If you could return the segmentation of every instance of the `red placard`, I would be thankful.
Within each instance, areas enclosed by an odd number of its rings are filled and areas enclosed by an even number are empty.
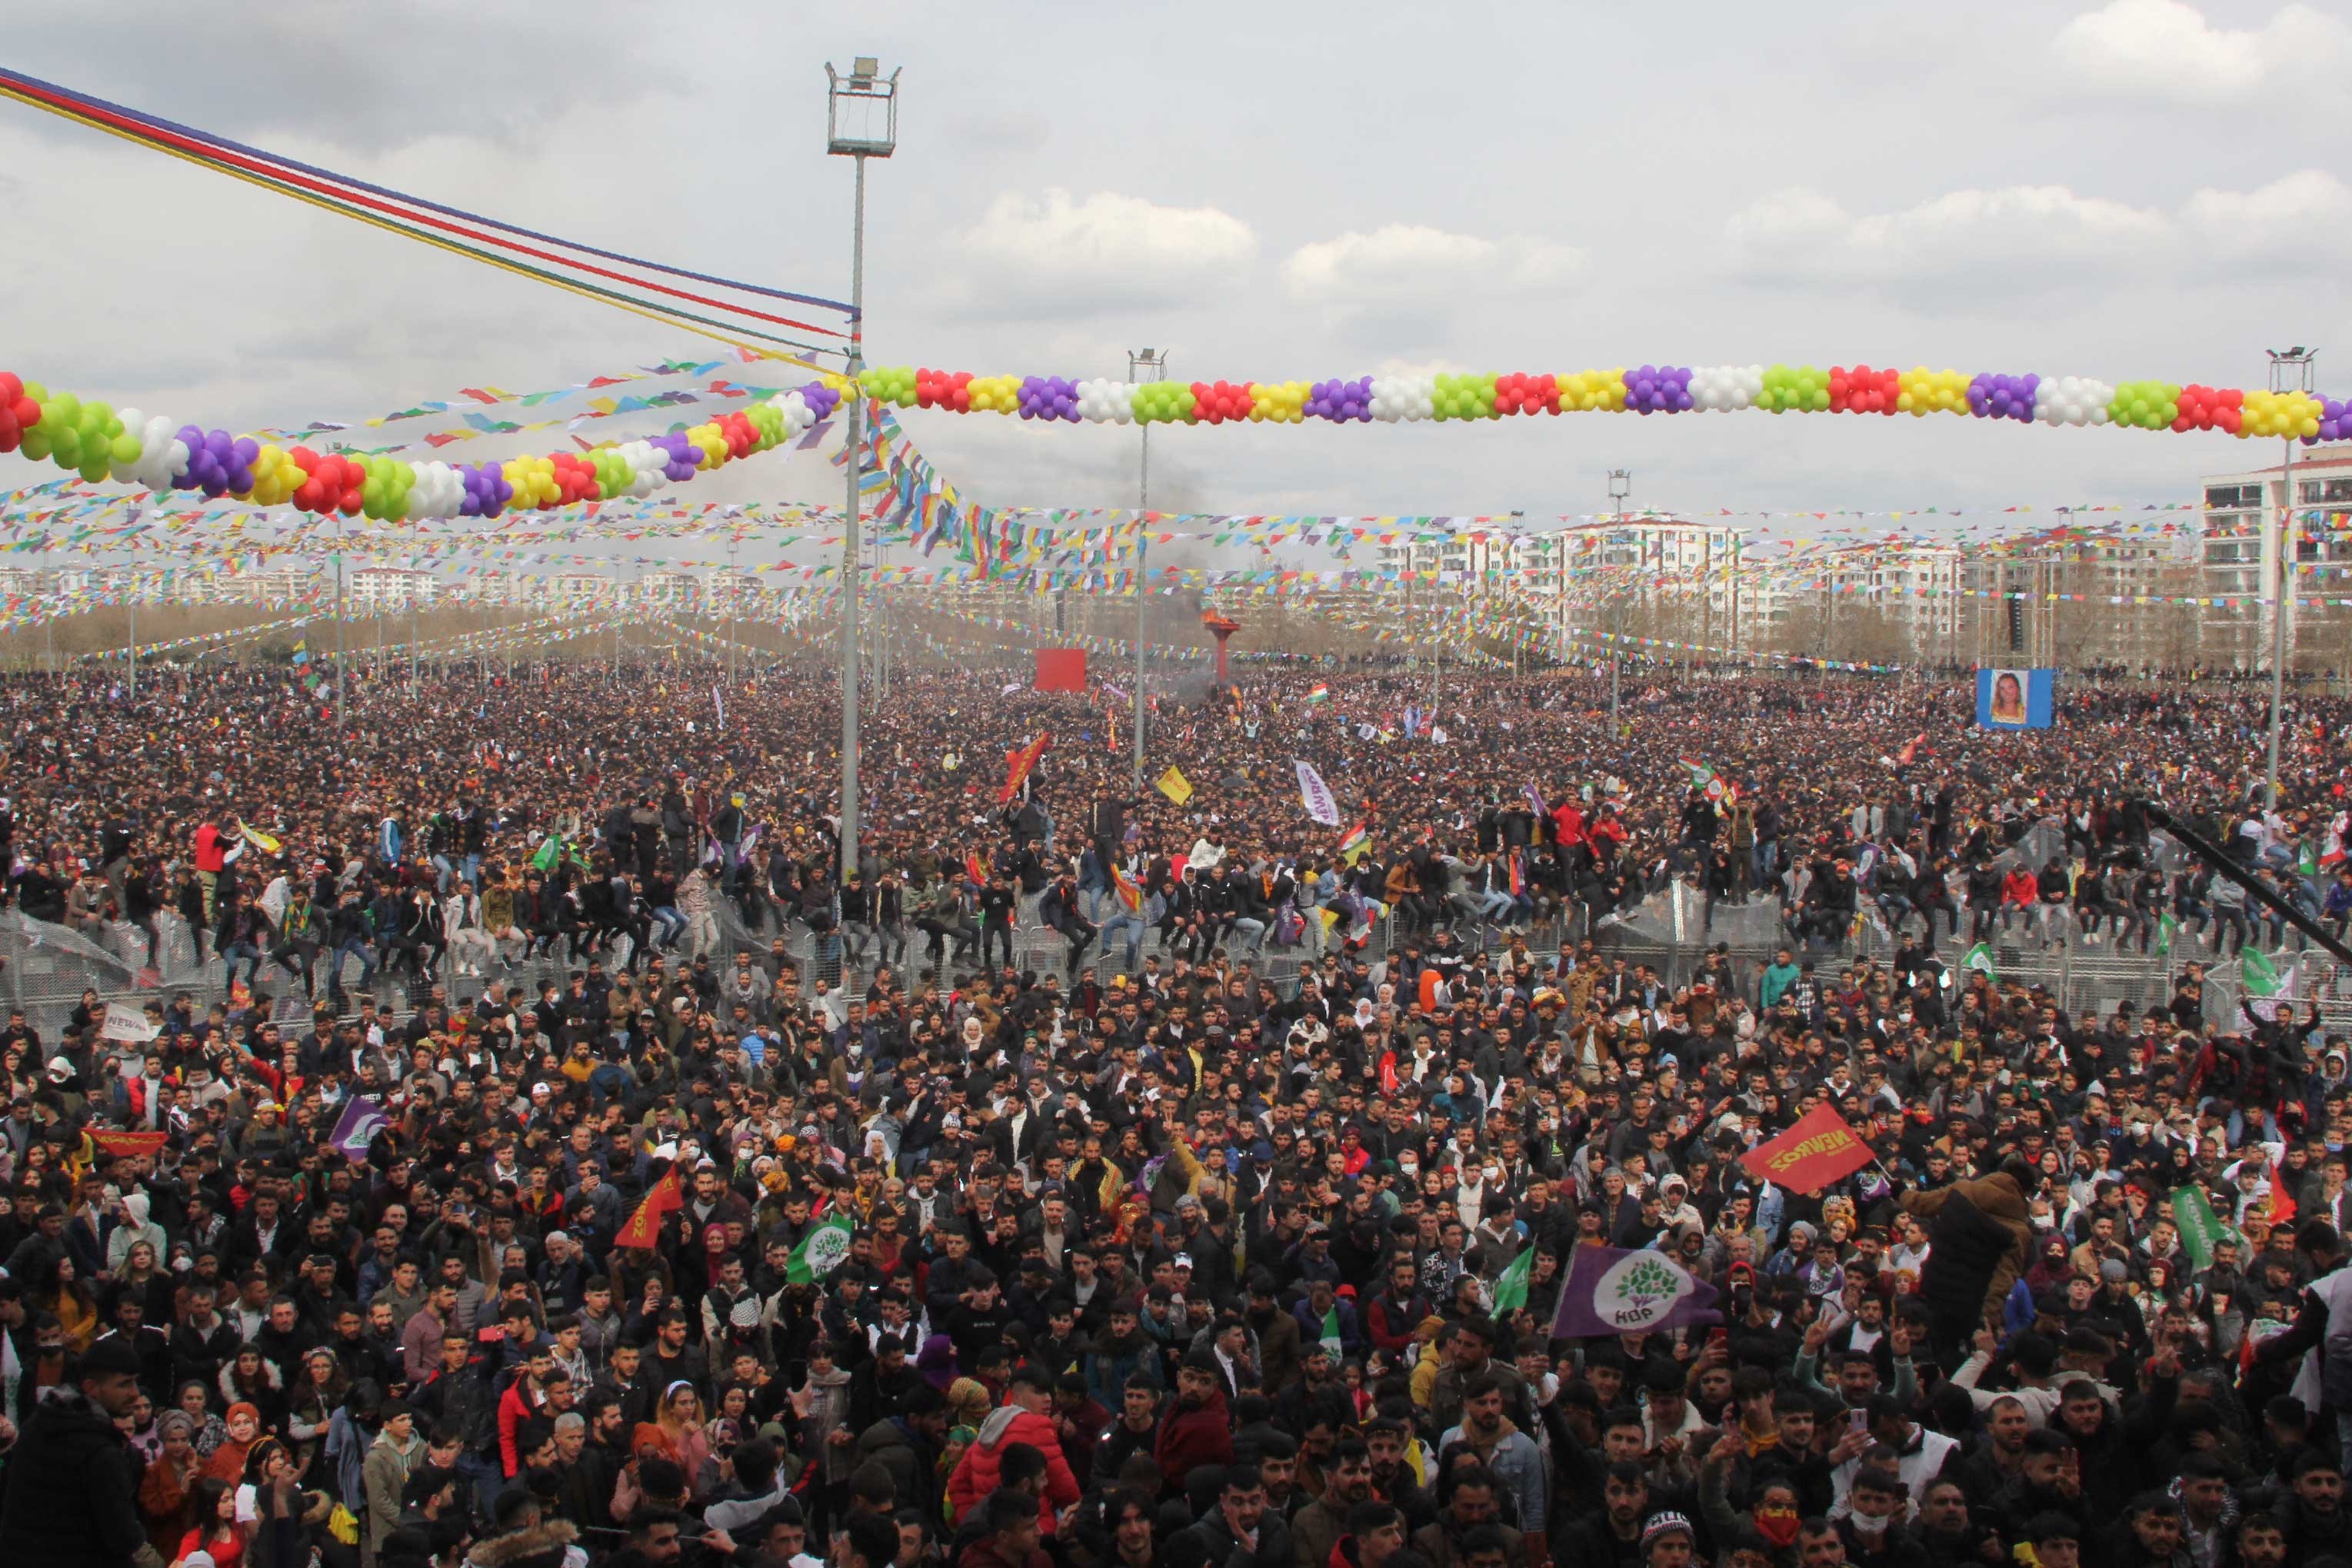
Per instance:
[[[1084,648],[1041,648],[1035,651],[1034,690],[1042,692],[1084,692],[1087,682],[1087,654]]]
[[[1813,1193],[1869,1164],[1874,1157],[1861,1138],[1830,1106],[1822,1105],[1802,1118],[1783,1134],[1742,1156],[1739,1162],[1751,1175],[1798,1193]]]

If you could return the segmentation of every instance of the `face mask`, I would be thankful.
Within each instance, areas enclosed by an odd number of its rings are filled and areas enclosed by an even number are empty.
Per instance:
[[[1754,1526],[1759,1535],[1773,1547],[1786,1549],[1795,1542],[1801,1524],[1800,1515],[1793,1510],[1759,1511],[1753,1515]]]
[[[1885,1534],[1890,1521],[1887,1517],[1874,1517],[1866,1515],[1857,1510],[1849,1515],[1850,1521],[1858,1534],[1869,1540],[1874,1541]]]

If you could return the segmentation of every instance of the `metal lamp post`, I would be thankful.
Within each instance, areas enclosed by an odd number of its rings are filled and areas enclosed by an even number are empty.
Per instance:
[[[1136,550],[1135,689],[1133,695],[1133,777],[1139,788],[1144,776],[1146,716],[1144,685],[1146,667],[1145,621],[1148,598],[1145,572],[1148,537],[1149,422],[1142,424],[1139,480],[1139,515]],[[1147,348],[1129,353],[1129,381],[1144,380],[1140,372],[1149,369],[1151,381],[1164,380],[1168,361],[1167,352]]]
[[[2292,605],[2294,517],[2296,499],[2294,492],[2295,436],[2284,438],[2281,500],[2274,537],[2276,564],[2272,656],[2273,674],[2263,810],[2266,817],[2276,810],[2286,647],[2286,629]],[[2270,363],[2270,389],[2273,392],[2310,392],[2316,350],[2296,346],[2285,350],[2266,350]]]
[[[1613,738],[1619,723],[1620,669],[1622,638],[1622,592],[1613,588],[1611,592],[1612,630],[1611,670],[1611,726]],[[1612,507],[1622,533],[1625,518],[1625,504],[1630,496],[1631,470],[1609,470],[1607,478]]]
[[[828,154],[851,157],[855,166],[851,317],[845,373],[854,381],[863,368],[863,260],[866,169],[867,158],[889,158],[895,151],[898,70],[882,78],[877,57],[856,57],[845,79],[828,61]],[[860,421],[863,393],[853,384],[845,397],[846,498],[842,561],[842,778],[839,866],[843,879],[858,868],[860,794],[858,776],[859,601]]]

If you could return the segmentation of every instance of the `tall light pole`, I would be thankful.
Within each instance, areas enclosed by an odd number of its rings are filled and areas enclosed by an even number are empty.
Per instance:
[[[2294,516],[2295,505],[2294,463],[2296,438],[2291,434],[2284,438],[2281,500],[2274,538],[2276,563],[2273,618],[2272,695],[2266,764],[2265,816],[2275,811],[2278,797],[2278,778],[2287,625],[2292,605]],[[2285,350],[2266,350],[2270,363],[2270,390],[2274,393],[2310,391],[2316,350],[2297,346]]]
[[[342,544],[343,533],[342,514],[339,509],[336,517],[337,542],[335,550],[337,639],[336,647],[336,723],[339,730],[344,728],[347,716],[348,671],[345,659],[345,579]]]
[[[1145,622],[1148,596],[1145,574],[1148,536],[1149,423],[1142,423],[1139,483],[1139,515],[1136,547],[1135,670],[1133,701],[1133,778],[1139,788],[1144,776],[1146,716],[1144,685],[1146,668]],[[1167,352],[1147,348],[1129,353],[1130,382],[1144,379],[1140,372],[1149,370],[1152,381],[1164,380],[1168,361]]]
[[[125,585],[125,601],[128,613],[128,663],[127,693],[130,699],[135,701],[137,695],[138,651],[136,633],[136,586],[126,569],[123,579]],[[134,528],[141,519],[142,510],[140,504],[134,502],[130,508],[130,517]]]
[[[1611,722],[1612,737],[1617,731],[1619,717],[1621,653],[1622,639],[1622,593],[1612,590],[1612,630],[1611,672]],[[1609,493],[1619,530],[1622,530],[1625,519],[1626,502],[1630,497],[1631,476],[1630,470],[1612,469],[1607,475]]]
[[[881,78],[877,57],[856,57],[845,79],[828,63],[828,154],[852,157],[855,167],[851,318],[845,371],[853,382],[863,368],[863,237],[866,159],[890,157],[895,151],[898,71]],[[842,563],[842,778],[839,871],[844,880],[858,867],[860,789],[858,778],[859,601],[860,421],[863,393],[854,383],[845,394],[845,506]]]

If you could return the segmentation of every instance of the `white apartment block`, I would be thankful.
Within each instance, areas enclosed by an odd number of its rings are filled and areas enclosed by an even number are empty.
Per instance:
[[[214,581],[214,596],[236,604],[282,604],[319,591],[320,576],[310,567],[274,567],[268,571],[237,571],[225,574]]]
[[[1838,602],[1874,604],[1899,625],[1922,657],[1947,654],[1959,625],[1965,561],[1960,549],[1953,545],[1908,543],[1893,545],[1865,544],[1829,554],[1821,570],[1834,586]]]
[[[575,606],[602,605],[613,603],[616,586],[610,572],[570,571],[542,580],[541,601]]]
[[[2277,465],[2206,476],[2200,483],[2201,556],[2200,650],[2208,663],[2245,671],[2269,669],[2276,627],[2282,515],[2288,507],[2285,467]],[[2297,606],[2298,597],[2352,597],[2352,532],[2329,516],[2352,511],[2352,453],[2326,447],[2298,449],[2294,466],[2294,511],[2284,521],[2287,559],[2296,565],[2287,594],[2285,637],[2288,663],[2345,668],[2343,629],[2350,618],[2341,606]]]
[[[437,595],[440,584],[434,573],[421,570],[389,567],[362,567],[349,573],[346,600],[355,613],[369,614],[430,605]]]

